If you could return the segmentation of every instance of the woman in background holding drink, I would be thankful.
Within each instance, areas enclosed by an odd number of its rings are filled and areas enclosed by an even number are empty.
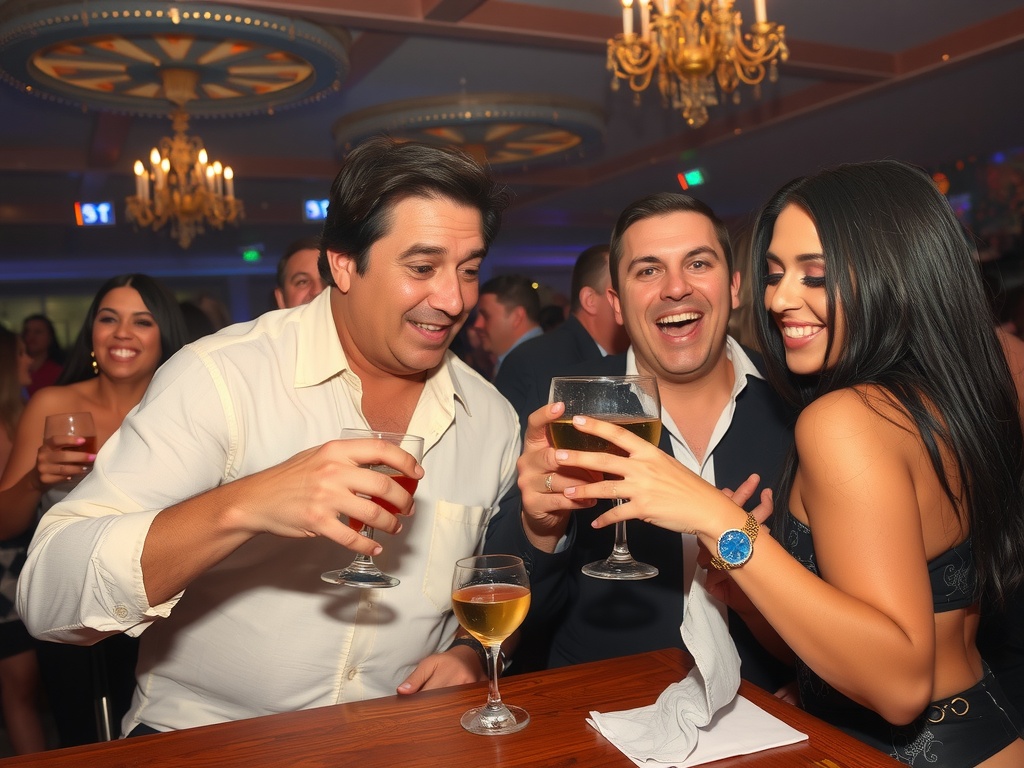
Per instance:
[[[30,399],[20,419],[9,460],[0,479],[0,540],[32,530],[39,515],[59,500],[91,469],[95,453],[118,428],[126,414],[140,401],[158,366],[185,344],[186,328],[176,299],[164,286],[144,274],[131,274],[114,277],[101,287],[90,307],[57,385],[40,390]],[[63,747],[96,741],[89,666],[82,671],[80,658],[74,672],[60,664],[50,664],[50,653],[64,657],[74,654],[85,657],[89,649],[40,644],[45,682],[55,675],[49,696]],[[44,439],[46,416],[72,412],[90,412],[95,426],[95,448],[85,436]],[[85,696],[76,696],[72,674],[84,674]],[[77,697],[80,713],[72,713]],[[131,671],[134,675],[134,661],[129,659]]]

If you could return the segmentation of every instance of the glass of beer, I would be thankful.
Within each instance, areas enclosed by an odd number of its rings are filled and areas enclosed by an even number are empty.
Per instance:
[[[97,435],[93,418],[90,412],[71,412],[50,415],[45,418],[44,427],[44,442],[50,449],[95,454],[97,450]],[[66,481],[58,487],[70,487],[78,483],[82,478],[85,465],[78,461],[61,465],[65,469],[75,468],[74,474],[67,473]],[[85,442],[80,445],[75,445],[74,440],[84,438]]]
[[[397,586],[400,580],[381,571],[370,555],[358,554],[351,564],[343,569],[326,572],[320,575],[324,582],[362,588],[385,588]],[[384,440],[400,447],[415,458],[418,463],[422,459],[424,443],[423,438],[415,435],[360,429],[344,429],[341,434],[341,439],[377,439]],[[417,488],[418,479],[403,475],[393,468],[386,465],[361,465],[364,467],[387,475],[412,495]],[[368,538],[373,539],[373,529],[357,520],[349,518],[348,525]],[[399,510],[386,501],[376,497],[368,497],[374,502],[393,514],[397,514]]]
[[[456,563],[452,585],[452,602],[454,614],[465,629],[486,648],[489,678],[489,690],[486,706],[469,709],[461,718],[462,727],[472,733],[482,735],[498,735],[516,732],[525,728],[529,721],[529,714],[521,708],[505,705],[501,699],[498,686],[498,661],[501,643],[519,627],[528,612],[530,601],[529,579],[522,558],[510,555],[479,555],[461,559]]]
[[[552,444],[558,449],[614,453],[622,455],[622,451],[604,439],[578,431],[572,424],[572,417],[580,415],[616,424],[636,434],[655,445],[659,443],[662,425],[659,393],[655,376],[577,376],[552,378],[549,399],[549,403],[562,402],[566,405],[562,417],[548,425]],[[635,560],[628,550],[626,520],[614,525],[614,543],[612,553],[605,559],[590,563],[581,568],[584,574],[597,578],[616,580],[638,580],[652,578],[658,574],[657,567]],[[617,505],[625,502],[617,499]]]

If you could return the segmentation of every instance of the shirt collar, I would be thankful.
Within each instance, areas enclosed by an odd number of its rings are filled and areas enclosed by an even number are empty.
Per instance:
[[[316,386],[349,369],[347,358],[341,344],[331,308],[330,289],[324,291],[308,304],[291,310],[294,315],[294,321],[299,323],[296,368],[294,381],[296,388]],[[421,403],[429,397],[439,405],[449,422],[454,415],[452,403],[458,401],[469,415],[469,402],[453,361],[456,357],[448,350],[440,365],[428,374]]]
[[[298,388],[318,385],[348,368],[347,360],[339,338],[331,307],[330,297],[332,289],[328,287],[308,304],[295,308],[288,320],[299,324],[294,385]]]
[[[495,369],[495,373],[498,368],[511,351],[526,341],[539,336],[543,335],[543,329],[539,326],[535,326],[519,337],[505,353],[497,358]]]
[[[725,354],[733,365],[734,371],[734,382],[732,395],[734,399],[745,386],[747,377],[751,376],[763,380],[764,378],[740,344],[732,336],[727,336]],[[631,344],[626,353],[626,375],[638,375],[634,349]]]

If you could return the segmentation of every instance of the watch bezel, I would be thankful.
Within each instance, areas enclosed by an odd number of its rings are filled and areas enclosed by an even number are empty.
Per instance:
[[[753,551],[753,542],[750,536],[745,530],[737,528],[726,529],[719,537],[716,546],[718,557],[729,566],[738,567],[744,564],[751,558]],[[722,549],[723,543],[729,544],[734,538],[738,543],[741,538],[744,543],[744,552],[740,558],[724,553]]]

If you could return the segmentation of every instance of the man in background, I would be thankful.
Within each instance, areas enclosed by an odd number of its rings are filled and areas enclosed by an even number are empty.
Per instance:
[[[308,303],[323,291],[325,285],[318,270],[318,262],[320,254],[320,237],[308,236],[292,242],[286,249],[277,266],[277,286],[274,290],[275,299],[279,309],[290,308]]]
[[[543,332],[539,324],[540,312],[540,299],[532,280],[522,275],[504,274],[490,279],[481,286],[476,321],[473,327],[479,335],[483,348],[495,356],[494,376],[498,375],[504,360],[510,351],[527,340],[540,336]]]
[[[546,401],[551,378],[556,372],[572,365],[598,359],[606,355],[624,353],[629,343],[624,327],[618,323],[607,293],[610,286],[609,249],[606,244],[590,246],[577,257],[572,273],[570,315],[564,322],[541,336],[526,341],[508,353],[503,366],[494,380],[495,385],[514,407],[519,417],[521,429],[525,430],[532,404]]]

